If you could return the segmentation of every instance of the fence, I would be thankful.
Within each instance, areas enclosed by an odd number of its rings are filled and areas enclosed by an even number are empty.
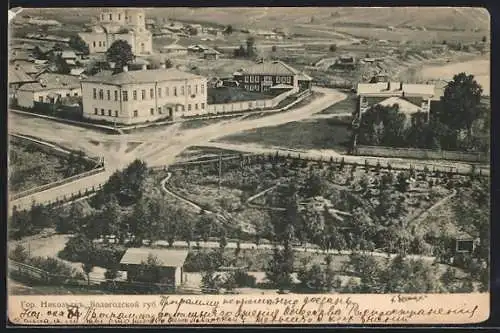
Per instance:
[[[471,152],[449,151],[440,150],[442,151],[424,149],[402,148],[398,148],[374,146],[357,145],[353,155],[361,155],[385,157],[396,157],[407,158],[445,160],[473,162],[489,162],[489,158],[488,154],[480,152]]]
[[[277,162],[287,160],[298,160],[313,163],[325,163],[335,165],[343,164],[352,166],[370,168],[377,168],[383,170],[407,170],[412,169],[416,171],[437,173],[442,174],[471,175],[473,173],[480,176],[489,176],[489,169],[476,168],[475,166],[466,164],[449,166],[449,165],[436,164],[421,162],[423,163],[404,161],[399,162],[395,161],[391,163],[372,158],[368,158],[361,162],[349,158],[349,156],[342,157],[328,158],[303,155],[299,152],[282,152],[276,151],[275,153],[265,154],[253,154],[249,153],[231,156],[222,159],[223,162],[228,162],[240,159],[242,164],[252,164],[266,162]],[[211,159],[189,162],[175,163],[169,167],[173,168],[185,166],[206,164],[215,167],[218,165],[220,158],[209,158]],[[166,170],[166,167],[158,167],[156,168]]]
[[[208,288],[200,288],[184,286],[175,286],[170,283],[156,283],[118,280],[91,278],[85,279],[72,276],[54,274],[30,265],[14,261],[9,259],[8,264],[8,270],[12,279],[32,284],[45,285],[52,285],[74,287],[84,287],[87,289],[97,289],[111,292],[146,293],[172,293],[176,291],[186,293],[209,293],[216,292],[219,290]],[[185,273],[185,280],[187,275]]]
[[[244,111],[248,111],[260,109],[266,109],[275,107],[281,102],[293,94],[297,93],[297,89],[291,89],[271,99],[267,99],[247,101],[237,102],[232,103],[214,104],[208,104],[207,109],[208,113],[212,113],[216,114]]]

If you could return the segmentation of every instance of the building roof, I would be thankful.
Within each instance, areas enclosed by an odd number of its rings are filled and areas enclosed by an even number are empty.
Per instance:
[[[13,60],[13,65],[18,67],[28,74],[34,74],[38,73],[42,70],[44,65],[38,65],[32,62],[23,60]]]
[[[298,76],[298,80],[301,81],[312,81],[313,79],[308,75],[304,73],[300,73]]]
[[[38,77],[38,82],[34,83],[29,83],[22,86],[19,90],[26,91],[42,91],[56,89],[76,89],[80,87],[80,80],[76,77],[71,75],[67,75],[51,73],[44,73]]]
[[[392,96],[378,103],[378,105],[384,106],[386,107],[390,107],[396,104],[398,105],[400,113],[401,112],[407,114],[411,114],[416,113],[421,111],[420,107],[402,98],[394,96]]]
[[[222,54],[220,52],[214,49],[209,49],[207,50],[206,51],[205,49],[204,54],[216,54],[214,55]]]
[[[67,51],[62,51],[61,56],[64,59],[76,59],[77,57],[76,53],[73,51],[65,50]]]
[[[167,45],[163,47],[163,49],[180,50],[187,50],[187,47],[177,44],[174,43],[174,44]]]
[[[71,69],[70,74],[71,75],[78,76],[85,72],[85,68],[81,68],[81,67],[79,68],[75,68]]]
[[[86,79],[82,82],[92,82],[105,83],[119,85],[141,83],[146,83],[177,80],[192,79],[197,79],[202,78],[201,76],[181,71],[174,68],[170,68],[168,69],[160,69],[144,70],[130,71],[113,74],[108,71],[104,71]]]
[[[11,60],[29,60],[33,58],[31,53],[30,51],[20,50],[13,50],[11,53]]]
[[[243,74],[266,75],[298,75],[299,73],[297,70],[281,61],[274,61],[270,62],[266,62],[253,66],[242,71]]]
[[[129,248],[125,253],[120,262],[120,264],[124,264],[139,265],[147,261],[149,255],[155,256],[159,261],[160,266],[165,267],[179,267],[183,266],[188,254],[187,250],[158,249],[144,248]]]
[[[8,82],[11,83],[23,83],[36,82],[36,80],[27,74],[21,67],[17,67],[13,65],[9,65],[8,78]]]
[[[430,97],[434,95],[434,85],[420,84],[408,84],[397,82],[379,82],[377,83],[361,83],[357,85],[357,91],[358,95],[400,96],[404,95],[423,96],[428,96]]]

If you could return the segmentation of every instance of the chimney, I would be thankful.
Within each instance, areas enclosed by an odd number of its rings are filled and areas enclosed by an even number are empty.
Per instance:
[[[142,65],[142,70],[147,70],[147,65],[145,64]]]
[[[398,89],[403,90],[403,84],[404,83],[400,82],[400,88]]]
[[[124,66],[123,67],[123,72],[128,72],[128,66],[126,65]]]
[[[387,90],[390,91],[391,89],[391,82],[389,82],[391,81],[387,82]]]
[[[166,69],[166,64],[165,63],[161,63],[160,66],[161,69]]]

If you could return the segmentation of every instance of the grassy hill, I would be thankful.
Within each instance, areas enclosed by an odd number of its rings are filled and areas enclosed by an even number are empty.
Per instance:
[[[490,18],[486,9],[478,8],[422,7],[376,7],[372,8],[354,7],[303,7],[299,8],[287,7],[254,7],[245,9],[233,7],[215,7],[211,8],[149,8],[147,12],[149,17],[166,18],[197,22],[206,22],[224,25],[231,24],[236,27],[259,28],[292,27],[296,25],[320,25],[327,26],[348,24],[358,26],[377,26],[381,27],[394,26],[423,26],[429,29],[480,29],[485,31],[489,30]],[[94,8],[62,9],[26,9],[22,14],[41,15],[57,19],[63,22],[89,22],[91,17],[97,15],[101,10]],[[63,10],[65,15],[60,15]]]

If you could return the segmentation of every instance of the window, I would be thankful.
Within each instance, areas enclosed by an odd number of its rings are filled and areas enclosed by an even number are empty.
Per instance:
[[[177,96],[177,87],[174,87],[174,96]]]
[[[93,99],[97,99],[97,89],[95,88],[93,88]]]
[[[201,109],[205,109],[205,103],[201,103]]]
[[[161,107],[158,107],[158,114],[162,114],[162,110]]]
[[[158,88],[158,92],[157,93],[159,98],[163,97],[162,96],[162,89],[160,88]]]
[[[101,15],[101,20],[104,20],[105,18],[104,14]]]
[[[96,42],[94,40],[93,42],[93,46],[95,49],[96,45]]]
[[[137,100],[137,92],[135,89],[133,92],[133,100]]]
[[[110,100],[111,99],[110,94],[110,90],[107,90],[107,99]]]
[[[99,99],[102,100],[104,99],[104,92],[101,88],[99,91]]]
[[[260,77],[259,76],[255,76],[255,82],[260,82]]]
[[[78,92],[76,92],[75,91],[74,96],[78,96]]]
[[[118,20],[121,20],[121,14],[118,14]]]
[[[99,47],[103,46],[102,45],[101,41],[98,42]]]
[[[250,76],[249,81],[251,83],[253,83],[253,76]]]
[[[115,117],[118,117],[118,111],[115,111]]]
[[[247,76],[244,77],[244,82],[247,83],[249,82],[249,77]]]
[[[165,87],[165,94],[168,98],[169,94],[169,87]]]
[[[94,110],[94,114],[97,115],[98,115],[98,108],[95,108]]]
[[[287,83],[291,83],[291,77],[287,77]]]
[[[123,101],[128,101],[128,92],[126,91],[122,91],[122,95]]]
[[[195,110],[198,110],[198,104],[196,102],[195,106]]]
[[[154,108],[151,108],[150,110],[150,114],[153,115],[154,115]]]
[[[195,94],[198,94],[198,85],[195,85]]]
[[[104,40],[102,43],[103,48],[104,47],[106,46],[106,42]]]
[[[112,114],[112,110],[108,110],[108,116],[110,116],[111,118]]]
[[[146,90],[143,89],[141,92],[142,101],[143,100],[147,99],[146,98]]]
[[[154,97],[154,90],[152,87],[150,90],[150,98],[153,99]]]
[[[104,116],[105,114],[105,110],[103,109],[101,109],[101,115]]]
[[[184,96],[185,92],[185,87],[183,86],[181,86],[181,96]]]
[[[109,20],[112,21],[112,14],[109,14]]]
[[[138,111],[136,110],[133,111],[133,116],[136,117],[138,117]]]
[[[278,76],[276,76],[276,83],[280,83],[280,77]]]
[[[205,89],[205,87],[203,83],[201,86],[201,93],[203,96]]]
[[[116,89],[114,92],[114,100],[117,101],[118,101],[118,92]]]
[[[191,104],[188,104],[188,111],[191,111]]]
[[[66,93],[66,97],[69,97],[70,95],[70,93]]]
[[[191,85],[189,85],[188,88],[188,95],[191,95]]]

